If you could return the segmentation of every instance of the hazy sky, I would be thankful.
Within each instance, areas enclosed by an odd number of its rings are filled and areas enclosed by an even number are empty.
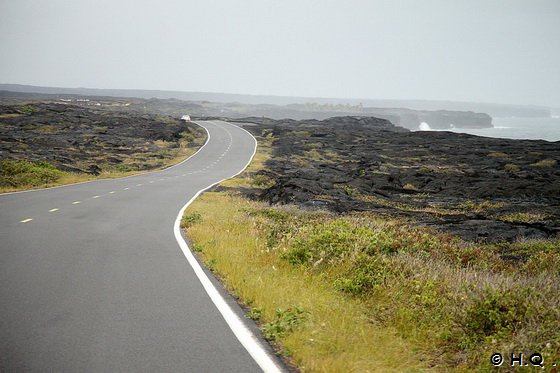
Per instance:
[[[546,105],[560,107],[560,0],[440,0],[379,1],[371,0],[199,0],[0,0],[0,82],[65,87],[120,88],[153,89],[306,96],[362,98],[439,99]]]

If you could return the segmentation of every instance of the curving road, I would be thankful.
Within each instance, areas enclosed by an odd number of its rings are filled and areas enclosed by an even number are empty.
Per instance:
[[[176,228],[179,210],[201,190],[244,169],[254,154],[256,141],[245,131],[223,121],[198,122],[209,132],[209,140],[200,151],[183,163],[163,171],[120,179],[104,180],[30,192],[0,195],[0,372],[110,372],[142,371],[149,372],[243,372],[284,370],[250,331],[254,326],[245,324],[240,310],[215,284],[215,280],[209,280],[190,255]]]

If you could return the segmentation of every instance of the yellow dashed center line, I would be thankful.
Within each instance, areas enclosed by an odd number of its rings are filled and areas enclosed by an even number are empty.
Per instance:
[[[211,166],[207,166],[202,170],[200,170],[183,174],[181,176],[187,176],[187,175],[200,172],[209,168]],[[19,221],[22,223],[27,223],[32,221],[34,219],[30,218],[29,218]],[[53,208],[49,210],[48,211],[52,213],[53,212],[59,211],[59,208]],[[91,198],[95,199],[100,198],[100,195],[96,195],[91,197]],[[81,203],[81,201],[75,201],[71,204],[76,205]],[[227,151],[221,155],[218,160],[218,162],[220,158],[224,157],[227,152]],[[135,185],[138,187],[143,186],[142,182]],[[114,194],[117,192],[115,191],[110,191],[109,194]],[[148,182],[153,184],[156,180],[152,180]],[[128,190],[131,188],[127,187],[126,187],[122,190]],[[215,165],[217,163],[216,161],[211,165]],[[165,180],[164,178],[160,178],[159,180]],[[228,145],[228,151],[231,146],[231,143],[229,147]],[[175,176],[175,177],[179,177],[180,176]]]

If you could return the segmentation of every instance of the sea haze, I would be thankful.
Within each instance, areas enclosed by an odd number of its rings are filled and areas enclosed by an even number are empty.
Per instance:
[[[493,128],[476,129],[462,128],[457,128],[449,130],[454,132],[465,133],[488,137],[516,139],[532,139],[536,140],[540,139],[550,141],[560,141],[560,118],[553,117],[551,118],[499,118],[493,118]]]

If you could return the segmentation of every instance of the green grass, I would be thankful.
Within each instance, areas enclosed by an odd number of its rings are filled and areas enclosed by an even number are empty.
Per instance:
[[[250,308],[248,316],[258,321],[265,335],[294,363],[304,372],[473,371],[492,371],[489,359],[493,352],[541,352],[547,361],[560,361],[560,240],[534,241],[487,245],[469,244],[425,227],[410,226],[405,221],[381,219],[370,213],[336,215],[326,211],[310,211],[291,206],[272,206],[243,198],[234,188],[257,186],[264,183],[253,181],[270,150],[270,143],[261,143],[254,162],[242,176],[222,183],[231,191],[208,192],[195,201],[186,211],[187,232],[202,260],[222,278],[227,288]],[[474,210],[498,207],[486,202],[469,202],[460,208]]]
[[[496,348],[505,350],[512,344],[519,349],[548,349],[551,358],[560,357],[560,302],[555,295],[559,289],[560,240],[545,242],[530,242],[491,247],[463,243],[450,237],[395,221],[379,220],[374,216],[351,214],[343,217],[315,216],[300,211],[300,218],[291,218],[279,224],[277,220],[269,222],[267,242],[271,251],[279,252],[280,257],[292,265],[302,267],[319,277],[333,288],[363,300],[370,305],[369,317],[385,327],[395,327],[401,337],[424,349],[434,365],[461,370],[474,368],[485,370],[486,357]],[[518,254],[515,263],[504,260],[500,254]],[[473,365],[471,361],[480,361],[479,366]]]
[[[0,187],[5,188],[17,188],[36,187],[57,182],[64,176],[63,172],[58,170],[51,164],[47,162],[32,162],[25,160],[12,160],[4,159],[0,161]]]
[[[424,363],[417,360],[413,352],[414,348],[396,334],[393,328],[378,328],[367,316],[368,310],[363,301],[350,298],[345,294],[333,288],[320,277],[301,266],[294,266],[280,256],[279,252],[269,249],[266,223],[270,219],[276,221],[284,216],[283,211],[270,210],[264,203],[256,202],[233,196],[227,192],[208,192],[197,199],[187,210],[187,217],[197,213],[201,215],[201,221],[188,227],[188,235],[204,262],[224,280],[226,287],[252,310],[247,316],[258,321],[262,328],[264,335],[278,347],[279,353],[288,358],[303,371],[348,372],[377,372],[420,371]]]

